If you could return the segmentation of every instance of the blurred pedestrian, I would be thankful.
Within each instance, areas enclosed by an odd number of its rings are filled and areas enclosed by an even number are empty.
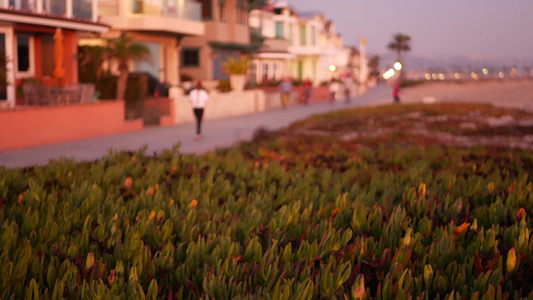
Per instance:
[[[191,91],[189,95],[193,110],[196,120],[196,134],[195,139],[198,140],[202,139],[201,129],[201,125],[204,112],[205,104],[209,100],[209,96],[207,92],[202,87],[201,81],[197,81],[194,87]]]
[[[345,100],[345,101],[347,105],[350,101],[351,93],[354,83],[353,79],[350,74],[347,74],[343,79],[343,85]]]
[[[303,83],[303,87],[304,87],[302,96],[304,105],[305,104],[308,104],[311,96],[312,83],[310,79],[308,77]]]
[[[281,93],[281,103],[283,108],[285,109],[289,102],[290,95],[292,90],[293,84],[290,78],[289,77],[285,77],[283,81],[279,85]]]
[[[330,104],[334,104],[336,97],[337,92],[339,91],[340,85],[334,78],[332,79],[331,80],[329,86],[330,99]]]
[[[393,84],[393,98],[395,103],[400,103],[400,91],[401,85],[399,80]]]

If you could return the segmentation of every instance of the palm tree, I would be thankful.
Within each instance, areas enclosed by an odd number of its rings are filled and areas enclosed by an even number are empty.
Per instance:
[[[83,46],[78,46],[78,59],[79,81],[86,83],[95,83],[99,82],[103,67],[103,63],[105,62],[106,48],[101,46],[91,46],[85,45]]]
[[[147,61],[151,60],[150,50],[146,46],[137,43],[133,43],[133,39],[124,33],[122,33],[119,38],[109,40],[109,48],[108,50],[111,58],[118,60],[118,66],[119,74],[117,82],[117,91],[116,95],[117,99],[124,99],[129,71],[128,63],[131,61]]]
[[[401,59],[402,53],[409,52],[411,49],[411,37],[407,35],[400,33],[398,33],[393,36],[393,41],[388,44],[387,48],[392,51],[396,52],[397,56],[397,61],[401,63]]]
[[[368,63],[368,67],[370,71],[369,75],[370,77],[379,78],[380,74],[379,69],[380,60],[380,56],[376,55],[373,55],[375,56],[371,57]]]

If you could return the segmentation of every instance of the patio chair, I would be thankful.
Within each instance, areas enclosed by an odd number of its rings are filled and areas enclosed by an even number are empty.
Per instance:
[[[69,104],[73,104],[80,103],[81,101],[82,85],[77,83],[75,84],[70,84],[66,86],[66,87],[62,89],[63,99],[64,103]]]
[[[25,82],[23,85],[23,90],[27,106],[28,105],[45,105],[54,104],[50,102],[52,102],[51,91],[49,86],[38,82]]]
[[[88,83],[90,84],[81,84],[81,89],[80,102],[83,103],[90,103],[94,101],[95,86],[96,85]]]

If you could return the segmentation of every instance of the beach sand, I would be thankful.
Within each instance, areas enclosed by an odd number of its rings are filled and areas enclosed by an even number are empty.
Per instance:
[[[521,79],[519,80],[496,80],[478,81],[456,82],[429,82],[416,86],[402,89],[401,94],[401,99],[402,103],[439,102],[473,102],[490,103],[497,106],[510,107],[533,111],[533,80]],[[391,103],[392,101],[392,90],[391,92]]]

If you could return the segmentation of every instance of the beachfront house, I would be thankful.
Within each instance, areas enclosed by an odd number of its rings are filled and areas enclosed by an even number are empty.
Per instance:
[[[32,0],[0,0],[0,63],[0,80],[0,108],[8,108],[17,105],[26,104],[23,94],[23,83],[30,81],[36,81],[49,86],[64,86],[78,82],[77,48],[79,34],[85,32],[101,33],[108,30],[108,26],[98,22],[98,0]]]
[[[336,31],[333,22],[320,13],[314,12],[298,12],[284,0],[273,3],[274,7],[275,37],[287,40],[288,46],[288,52],[294,57],[290,59],[289,68],[289,73],[292,78],[301,81],[308,78],[316,85],[330,80],[331,78],[338,77],[346,71],[349,61],[349,51],[343,44],[343,39]]]
[[[249,0],[200,0],[202,6],[201,17],[205,26],[205,34],[201,36],[190,36],[184,37],[181,43],[181,73],[196,80],[215,80],[228,79],[228,74],[224,73],[222,63],[226,61],[229,55],[236,59],[240,57],[251,49],[250,40],[250,29],[248,25],[248,12]]]
[[[253,79],[257,84],[281,81],[285,77],[290,75],[290,70],[291,62],[296,56],[288,51],[288,40],[281,34],[277,35],[276,28],[275,16],[272,5],[268,5],[261,9],[255,9],[250,12],[249,21],[250,29],[260,36],[263,40],[262,45],[257,51],[252,52],[252,73]]]
[[[289,74],[293,79],[301,81],[308,78],[315,83],[319,83],[318,71],[320,56],[321,56],[318,38],[319,37],[320,25],[316,20],[312,18],[312,14],[298,14],[293,7],[284,1],[274,2],[274,17],[276,38],[286,39],[288,44],[288,51],[295,57],[290,61]]]
[[[348,48],[344,46],[343,38],[337,33],[334,23],[323,15],[315,15],[315,17],[321,25],[320,27],[319,46],[321,50],[320,62],[319,63],[319,80],[322,82],[328,81],[333,78],[338,79],[345,74],[348,70],[350,52]]]
[[[205,26],[202,22],[202,3],[190,0],[98,0],[99,4],[98,14],[101,22],[111,25],[111,29],[104,34],[97,37],[84,39],[80,44],[89,45],[105,45],[105,39],[118,37],[121,33],[125,33],[137,43],[144,45],[150,50],[150,61],[132,62],[132,71],[144,72],[149,74],[160,82],[176,85],[180,83],[180,45],[182,40],[190,36],[203,36],[205,32]]]

